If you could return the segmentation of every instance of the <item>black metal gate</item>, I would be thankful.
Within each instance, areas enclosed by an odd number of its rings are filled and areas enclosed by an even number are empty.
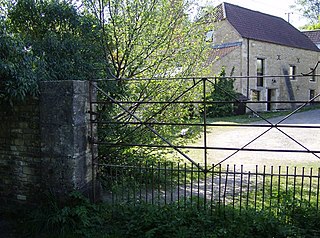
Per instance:
[[[269,207],[281,203],[281,197],[289,195],[296,199],[314,204],[318,209],[319,191],[319,166],[320,152],[317,141],[320,129],[320,118],[309,123],[285,123],[302,111],[318,112],[319,93],[310,97],[302,96],[303,100],[277,100],[271,94],[275,89],[266,89],[265,101],[253,90],[251,96],[247,91],[247,97],[231,92],[222,81],[249,80],[256,80],[256,77],[223,77],[201,78],[192,78],[146,79],[121,79],[99,80],[91,84],[92,94],[98,94],[98,100],[91,100],[91,127],[97,129],[97,135],[92,135],[92,151],[98,146],[99,156],[93,157],[94,167],[98,173],[98,178],[106,188],[105,199],[114,202],[150,202],[158,205],[170,202],[206,204],[229,204],[262,208]],[[229,117],[212,118],[219,109],[223,113],[239,113],[244,115]],[[289,155],[293,158],[301,157],[301,163],[284,164],[284,155]],[[311,145],[300,138],[298,131],[310,132]],[[281,161],[280,165],[265,163],[269,154]],[[285,81],[287,76],[264,76],[265,80]],[[265,105],[266,109],[279,109],[275,112],[259,112]],[[275,145],[270,141],[282,135],[282,139]],[[212,93],[220,91],[219,97],[214,97]],[[271,132],[271,138],[264,139]],[[216,132],[220,137],[212,137]],[[229,135],[226,140],[224,135]]]

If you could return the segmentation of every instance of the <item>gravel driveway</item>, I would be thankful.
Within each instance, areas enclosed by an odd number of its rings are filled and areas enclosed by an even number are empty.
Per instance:
[[[308,150],[320,151],[320,110],[314,110],[294,114],[281,123],[281,125],[304,125],[319,126],[319,128],[281,128],[281,133],[277,128],[263,127],[213,127],[207,135],[207,147],[213,147],[236,148],[258,149],[289,150],[297,150],[301,152],[274,152],[248,151],[222,150],[208,150],[208,162],[214,164],[221,163],[222,165],[231,164],[244,165],[244,169],[254,171],[256,165],[279,166],[293,166],[320,167],[320,153],[314,154],[304,152]],[[199,157],[204,153],[190,153],[191,157],[198,161],[203,161],[203,157]],[[277,123],[285,117],[278,117],[268,120],[273,124]],[[264,121],[261,121],[250,124],[267,125],[268,123]],[[203,141],[200,141],[194,145],[203,145]],[[231,154],[232,156],[228,158]]]

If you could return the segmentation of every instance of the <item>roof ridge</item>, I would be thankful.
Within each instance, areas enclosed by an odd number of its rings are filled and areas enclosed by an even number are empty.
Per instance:
[[[225,2],[221,3],[224,4],[231,5],[231,6],[240,8],[245,10],[254,12],[265,15],[276,18],[280,19],[286,22],[288,22],[284,20],[284,19],[278,16],[272,15],[268,13],[266,13],[259,11],[251,9],[237,5],[231,3]]]

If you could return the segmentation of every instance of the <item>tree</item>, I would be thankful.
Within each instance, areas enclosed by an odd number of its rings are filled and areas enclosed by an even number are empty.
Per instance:
[[[211,104],[207,107],[207,115],[210,117],[219,117],[230,116],[234,114],[234,106],[232,102],[235,101],[236,97],[236,93],[233,86],[235,79],[230,78],[226,77],[225,67],[224,69],[223,67],[220,73],[215,80],[214,89],[207,98],[207,101],[212,102],[216,102]],[[225,102],[223,103],[218,103],[220,102]]]
[[[25,48],[24,41],[15,34],[11,34],[7,31],[7,27],[6,23],[2,20],[0,20],[0,102],[9,102],[11,105],[15,101],[24,99],[26,95],[36,95],[38,91],[38,87],[36,75],[34,68],[37,64],[37,61],[33,55],[32,52]]]
[[[320,0],[295,0],[295,5],[292,6],[294,9],[303,14],[303,16],[309,20],[311,24],[314,24],[318,22],[320,14]]]
[[[9,9],[7,18],[9,23],[10,31],[20,36],[25,42],[25,47],[32,52],[40,63],[37,69],[41,74],[42,79],[49,80],[66,80],[83,79],[87,80],[103,75],[103,59],[99,42],[99,33],[98,24],[95,19],[87,15],[80,15],[76,7],[65,1],[19,0]]]
[[[188,17],[186,11],[190,5],[188,1],[178,0],[86,0],[84,3],[88,10],[98,18],[103,31],[103,44],[106,58],[109,63],[116,78],[151,77],[186,75],[199,72],[205,57],[205,52],[209,49],[204,41],[204,33],[209,26],[200,22],[192,22]]]
[[[319,22],[316,23],[303,26],[302,29],[307,30],[315,30],[320,29],[320,19]]]
[[[124,103],[125,110],[115,103],[101,106],[100,119],[106,122],[113,121],[99,126],[99,138],[110,143],[160,144],[165,145],[164,141],[144,126],[133,124],[138,120],[133,114],[138,116],[141,121],[145,122],[174,123],[181,123],[200,115],[199,105],[194,106],[173,103],[163,104],[152,104],[147,102],[170,102],[183,93],[179,101],[201,101],[202,80],[193,88],[194,81],[181,79],[185,76],[198,75],[206,75],[209,68],[207,62],[211,44],[205,41],[205,33],[213,29],[213,18],[199,17],[195,20],[190,19],[187,13],[191,2],[182,0],[83,0],[81,8],[83,12],[87,12],[99,19],[101,31],[101,44],[103,48],[106,61],[110,67],[113,81],[107,81],[105,87],[106,93],[101,95],[101,100],[112,101],[125,101],[136,102],[129,105]],[[131,148],[125,147],[120,148],[107,146],[99,146],[100,153],[107,158],[120,158],[135,161],[152,157],[160,158],[165,156],[165,149],[159,150],[157,154],[153,148],[135,147]],[[151,125],[161,136],[171,141],[176,140],[182,126],[167,126]],[[156,80],[144,80],[140,78],[162,78],[164,77],[174,77],[177,79],[164,81]],[[134,81],[124,80],[130,78],[139,79]]]

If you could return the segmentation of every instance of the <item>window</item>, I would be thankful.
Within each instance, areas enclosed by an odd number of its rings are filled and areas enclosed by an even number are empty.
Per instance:
[[[313,99],[315,96],[315,90],[309,90],[309,100]],[[313,101],[309,103],[311,104],[311,105],[315,102]]]
[[[317,71],[313,68],[311,68],[309,69],[313,72],[311,72],[311,77],[310,81],[313,82],[317,81],[316,80],[316,72],[314,71]]]
[[[309,98],[310,100],[314,98],[315,96],[315,90],[310,90],[309,93]]]
[[[289,72],[289,79],[291,80],[295,80],[296,70],[296,66],[292,65],[290,65]]]
[[[251,97],[252,101],[260,101],[260,91],[256,90],[252,90],[252,96]]]
[[[263,87],[263,83],[264,67],[264,59],[258,58],[257,61],[257,86],[259,87]]]

